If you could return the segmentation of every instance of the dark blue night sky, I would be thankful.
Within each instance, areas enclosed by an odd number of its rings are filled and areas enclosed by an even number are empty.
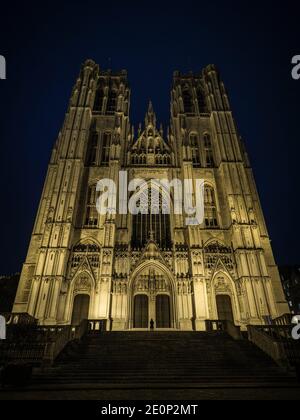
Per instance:
[[[47,168],[51,149],[63,121],[70,93],[83,61],[91,57],[104,69],[111,68],[115,70],[127,69],[132,90],[131,120],[134,125],[143,120],[148,101],[152,99],[158,119],[166,126],[169,122],[170,88],[174,70],[198,72],[209,63],[215,63],[219,68],[227,88],[236,120],[247,147],[254,170],[278,264],[300,263],[298,241],[300,236],[299,209],[299,112],[300,82],[291,79],[291,58],[300,52],[299,1],[187,1],[119,1],[43,1],[38,5],[30,1],[22,2],[10,1],[8,5],[0,5],[0,54],[7,58],[7,80],[0,83],[1,195],[1,244],[0,275],[19,271],[24,260]]]

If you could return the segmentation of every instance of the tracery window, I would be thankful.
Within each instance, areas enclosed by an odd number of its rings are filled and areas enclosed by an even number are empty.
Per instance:
[[[196,167],[200,167],[201,165],[200,151],[199,144],[199,140],[197,135],[196,134],[192,134],[190,138],[190,141],[192,153],[193,166]]]
[[[206,163],[206,167],[207,167],[211,168],[215,166],[213,151],[212,146],[211,138],[209,134],[205,134],[204,137],[204,146]]]
[[[192,95],[189,87],[185,87],[187,88],[184,88],[182,95],[184,107],[184,112],[188,114],[192,114],[195,112],[193,100],[193,96]]]
[[[143,248],[147,243],[152,233],[156,242],[162,249],[172,249],[170,223],[170,214],[163,214],[164,210],[164,205],[162,196],[159,192],[159,205],[155,209],[154,202],[152,204],[152,197],[151,190],[150,188],[140,194],[148,195],[148,214],[139,214],[133,216],[132,225],[132,247],[135,249]],[[140,205],[143,201],[141,197]]]
[[[98,156],[98,150],[99,144],[98,139],[99,141],[99,136],[97,132],[94,132],[91,137],[90,142],[90,146],[88,154],[88,166],[97,166]]]
[[[102,147],[101,164],[106,166],[109,164],[110,150],[112,137],[111,133],[104,133],[102,137]]]
[[[158,153],[155,157],[155,161],[156,165],[164,166],[165,165],[170,165],[171,161],[170,157],[167,153],[163,154]]]
[[[86,208],[85,225],[87,227],[97,227],[98,225],[98,212],[96,206],[96,199],[97,201],[96,192],[96,185],[89,187],[88,191]]]
[[[205,224],[207,228],[217,228],[218,226],[217,209],[215,197],[215,193],[213,188],[209,186],[205,186],[205,197],[204,201],[205,209]]]

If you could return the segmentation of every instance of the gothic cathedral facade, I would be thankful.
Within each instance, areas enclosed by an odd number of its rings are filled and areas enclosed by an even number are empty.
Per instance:
[[[210,65],[197,75],[175,72],[171,95],[171,123],[167,133],[159,126],[151,103],[146,114],[145,124],[136,131],[131,127],[129,118],[130,94],[126,70],[119,73],[104,72],[91,60],[87,60],[83,66],[73,91],[63,126],[53,150],[26,261],[23,268],[13,313],[27,313],[39,320],[40,325],[75,325],[86,319],[102,321],[108,331],[126,331],[153,328],[189,331],[204,331],[207,320],[230,320],[243,329],[250,324],[264,324],[288,311],[249,160],[236,128],[226,91],[215,66]],[[205,180],[205,222],[198,226],[185,226],[183,216],[163,213],[161,208],[155,214],[101,215],[96,210],[97,193],[96,186],[99,179],[113,179],[118,186],[119,171],[127,171],[129,179],[201,179]]]

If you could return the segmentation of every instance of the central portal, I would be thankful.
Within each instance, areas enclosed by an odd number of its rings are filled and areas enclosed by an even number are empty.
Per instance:
[[[133,284],[132,309],[132,321],[131,328],[138,329],[149,329],[153,323],[155,329],[170,329],[174,327],[174,321],[172,316],[174,304],[171,298],[172,296],[172,288],[169,279],[157,269],[150,269],[148,268],[137,277]]]
[[[157,329],[171,329],[171,316],[170,297],[166,295],[158,295],[155,300],[150,301],[147,295],[136,295],[134,301],[134,329],[148,329],[152,320],[154,321],[154,324]]]

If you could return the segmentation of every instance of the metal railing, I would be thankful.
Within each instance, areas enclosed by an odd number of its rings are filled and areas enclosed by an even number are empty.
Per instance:
[[[107,320],[89,320],[88,323],[88,333],[96,333],[105,332],[107,329]]]
[[[273,320],[273,325],[281,326],[286,325],[290,325],[292,324],[292,320],[293,316],[290,314],[285,314]]]
[[[292,334],[293,324],[286,325],[259,326],[248,326],[249,340],[271,357],[276,363],[282,366],[296,368],[300,365],[300,341],[297,341],[292,338]]]
[[[224,332],[225,330],[225,325],[224,321],[214,320],[207,320],[205,321],[206,327],[206,331],[209,332]]]
[[[56,326],[42,327],[44,326],[13,325],[9,326],[9,340],[0,342],[0,363],[2,365],[13,362],[22,363],[29,363],[33,365],[52,364],[60,353],[61,353],[70,341],[79,340],[88,332],[89,322],[85,319],[80,325],[75,327],[69,326]]]

